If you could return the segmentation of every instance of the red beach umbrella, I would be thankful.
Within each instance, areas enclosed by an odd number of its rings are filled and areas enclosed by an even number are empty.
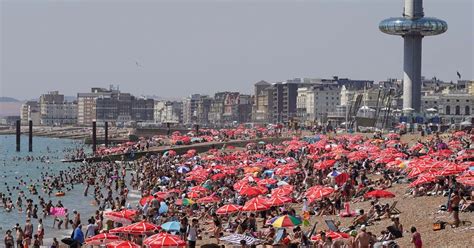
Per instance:
[[[242,210],[242,206],[232,204],[228,204],[221,207],[216,211],[217,214],[222,215],[238,212]]]
[[[218,197],[214,196],[209,196],[201,198],[196,201],[198,203],[204,204],[209,203],[215,203],[220,201],[220,199]]]
[[[289,185],[284,185],[272,190],[272,195],[288,196],[289,195],[293,192],[293,186]]]
[[[140,246],[132,242],[128,241],[118,241],[110,243],[109,243],[105,246],[108,248],[140,248]]]
[[[192,187],[188,190],[196,192],[205,193],[209,190],[202,186],[195,186],[193,187]]]
[[[189,192],[187,194],[188,198],[195,199],[200,197],[201,196],[200,192],[194,191]]]
[[[145,239],[143,243],[145,245],[150,248],[169,247],[182,247],[186,246],[186,242],[181,239],[178,235],[174,235],[166,233],[159,233]]]
[[[267,205],[265,199],[256,197],[246,202],[242,209],[242,211],[249,212],[253,212],[267,210],[271,207]]]
[[[161,228],[158,226],[146,221],[141,221],[136,223],[135,223],[125,227],[123,230],[127,233],[132,234],[145,234],[154,233],[155,231],[159,231]]]
[[[141,198],[139,202],[141,206],[143,206],[148,202],[154,199],[154,196],[148,196]]]
[[[240,195],[252,197],[260,195],[266,193],[263,188],[264,187],[249,187],[242,189],[239,193]]]
[[[420,175],[416,180],[409,184],[410,187],[415,187],[419,185],[436,181],[436,177],[435,177],[431,175]]]
[[[334,192],[334,189],[330,187],[320,186],[322,185],[318,185],[310,188],[305,192],[306,197],[313,199],[320,199],[324,197],[329,195]]]
[[[332,160],[327,160],[318,162],[314,164],[314,168],[318,170],[323,170],[331,167],[335,165],[336,160],[334,160],[330,159]]]
[[[263,179],[258,182],[257,184],[260,186],[265,187],[267,185],[272,185],[277,183],[278,181],[272,178],[266,178],[268,179]]]
[[[127,210],[115,211],[105,212],[103,216],[115,222],[122,223],[131,223],[133,219],[137,214],[137,211],[135,210],[131,210],[125,209]]]
[[[275,195],[266,201],[266,203],[267,205],[272,206],[278,206],[285,205],[285,204],[293,202],[293,200],[291,198],[283,196]]]
[[[382,190],[374,190],[369,192],[364,195],[365,198],[391,198],[396,196],[392,193],[388,191]]]
[[[94,245],[100,246],[98,245],[100,245],[109,243],[120,240],[120,237],[113,234],[107,233],[103,233],[87,238],[85,241],[87,245],[95,246]]]

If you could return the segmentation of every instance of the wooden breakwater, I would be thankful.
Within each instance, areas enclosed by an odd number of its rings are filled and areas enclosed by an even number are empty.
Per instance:
[[[243,147],[249,143],[257,143],[261,142],[270,143],[279,143],[286,140],[290,140],[290,137],[271,137],[267,138],[262,138],[246,140],[233,140],[225,142],[211,142],[191,144],[192,145],[174,146],[175,147],[167,146],[153,148],[143,151],[139,151],[109,155],[99,156],[93,156],[82,159],[67,160],[63,160],[63,162],[80,162],[84,161],[89,162],[112,161],[128,161],[135,160],[143,156],[158,154],[162,154],[170,150],[173,150],[179,155],[185,154],[189,149],[195,149],[197,153],[201,153],[214,148],[219,149],[225,146]]]

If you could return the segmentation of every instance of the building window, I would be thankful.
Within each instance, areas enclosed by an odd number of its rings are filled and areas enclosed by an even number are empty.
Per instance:
[[[459,102],[459,99],[456,99],[456,102]]]
[[[446,106],[446,112],[445,110],[446,114],[445,112],[446,115],[450,115],[450,106]]]
[[[448,102],[450,102],[450,99],[445,100]]]
[[[460,115],[460,107],[458,104],[455,108],[455,115]]]
[[[437,101],[434,101],[434,104],[437,104]]]
[[[465,106],[465,115],[470,115],[470,107],[469,106]]]

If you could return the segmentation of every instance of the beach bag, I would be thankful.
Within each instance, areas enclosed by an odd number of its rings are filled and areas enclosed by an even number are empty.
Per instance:
[[[447,223],[440,221],[436,221],[438,222],[433,223],[433,231],[437,231],[441,230],[445,228],[445,224]]]

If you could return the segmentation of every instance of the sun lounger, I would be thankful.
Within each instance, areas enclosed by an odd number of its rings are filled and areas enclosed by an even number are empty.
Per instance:
[[[325,222],[329,229],[330,230],[334,232],[339,232],[339,229],[335,224],[333,220],[325,220]]]
[[[400,214],[401,212],[400,210],[396,208],[396,206],[398,202],[399,201],[394,201],[392,205],[391,204],[389,211],[390,209],[390,214]]]

